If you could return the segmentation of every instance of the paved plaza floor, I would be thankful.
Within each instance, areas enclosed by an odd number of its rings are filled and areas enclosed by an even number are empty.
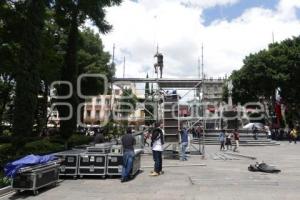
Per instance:
[[[243,157],[228,156],[226,153],[218,151],[219,146],[206,146],[206,159],[198,155],[191,155],[188,161],[183,161],[167,159],[163,159],[163,164],[169,167],[164,167],[165,174],[155,177],[149,176],[153,162],[151,155],[142,155],[142,172],[136,176],[134,180],[122,184],[119,179],[113,179],[87,178],[74,180],[70,179],[65,180],[61,180],[57,187],[42,189],[38,195],[34,196],[30,193],[24,193],[18,194],[12,193],[4,197],[0,198],[0,200],[28,199],[45,200],[100,200],[104,199],[109,200],[129,200],[147,199],[152,200],[156,199],[169,200],[185,199],[196,200],[255,200],[296,200],[300,198],[300,144],[290,144],[287,142],[281,142],[279,146],[259,147],[240,147],[240,154],[257,157],[257,160],[253,160]],[[259,162],[263,161],[269,164],[273,165],[282,170],[280,174],[270,174],[258,172],[249,172],[247,167],[257,161]]]

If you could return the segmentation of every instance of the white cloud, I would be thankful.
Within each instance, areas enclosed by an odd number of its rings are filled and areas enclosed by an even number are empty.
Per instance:
[[[202,24],[203,20],[202,15],[203,8],[212,7],[216,5],[231,5],[238,2],[237,0],[204,0],[202,1],[190,0],[191,4],[196,2],[200,9],[193,9],[180,5],[185,0],[141,0],[137,3],[128,0],[123,2],[121,6],[107,9],[107,20],[112,24],[114,28],[112,32],[102,37],[106,50],[112,52],[113,42],[116,46],[116,51],[115,53],[116,59],[121,62],[117,65],[117,76],[122,78],[123,70],[123,65],[122,61],[124,56],[126,57],[126,77],[145,77],[147,72],[154,78],[153,64],[156,60],[152,57],[156,51],[156,44],[159,43],[159,49],[164,55],[165,66],[164,73],[164,77],[196,77],[198,73],[197,70],[197,60],[201,53],[201,43],[204,43],[204,55],[205,73],[214,77],[229,75],[233,69],[239,69],[242,65],[242,61],[246,55],[264,49],[272,40],[272,32],[274,32],[276,42],[299,34],[300,21],[296,17],[296,8],[300,8],[300,1],[283,0],[277,5],[276,10],[272,10],[260,8],[250,8],[237,18],[229,21],[223,19],[215,21],[207,27]]]
[[[182,5],[186,5],[188,7],[195,8],[199,8],[203,9],[218,6],[225,6],[232,5],[239,2],[239,0],[179,0]]]
[[[138,0],[137,3],[147,8],[147,10],[150,10],[155,9],[159,7],[164,4],[169,4],[167,5],[174,4],[179,4],[188,7],[192,8],[196,8],[203,9],[212,7],[217,6],[225,6],[232,5],[239,2],[241,0]]]
[[[287,20],[291,20],[296,19],[296,9],[299,8],[300,8],[300,1],[298,0],[281,0],[278,5],[277,8],[279,12],[279,14],[283,19]]]

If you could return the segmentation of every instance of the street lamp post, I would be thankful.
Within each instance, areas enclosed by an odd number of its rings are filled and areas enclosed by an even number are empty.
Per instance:
[[[227,85],[228,89],[228,105],[231,109],[232,107],[232,91],[233,87],[232,80],[229,80]]]
[[[205,112],[204,97],[204,78],[202,74],[202,100],[201,98],[202,106],[202,158],[205,159],[205,122],[206,124],[205,117]],[[199,135],[199,141],[200,139],[200,133]],[[199,143],[200,145],[200,140]]]

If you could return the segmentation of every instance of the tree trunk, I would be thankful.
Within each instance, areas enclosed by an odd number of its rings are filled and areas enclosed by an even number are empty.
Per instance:
[[[47,114],[48,100],[48,96],[49,88],[47,83],[45,81],[44,85],[45,89],[43,93],[43,96],[39,102],[38,110],[37,113],[36,118],[37,116],[36,122],[37,120],[37,133],[41,136],[43,135],[44,131],[47,127],[47,120],[48,122]]]
[[[20,27],[21,46],[20,55],[20,63],[17,69],[16,76],[16,90],[14,119],[13,126],[14,134],[22,139],[16,141],[16,142],[21,141],[20,144],[15,144],[19,149],[26,142],[26,138],[32,135],[32,131],[37,104],[37,97],[39,86],[40,80],[38,71],[37,66],[40,61],[40,42],[44,23],[45,9],[45,4],[44,0],[37,0],[33,1],[29,0],[23,3],[28,7],[24,10],[19,12],[24,12],[24,16],[23,26]]]
[[[61,102],[65,102],[69,103],[72,107],[73,112],[71,114],[71,119],[67,120],[60,120],[60,129],[61,135],[65,140],[66,144],[65,146],[67,149],[67,141],[72,134],[73,134],[76,129],[77,121],[77,110],[78,104],[77,91],[77,87],[78,67],[76,62],[77,58],[78,38],[78,23],[77,21],[78,11],[79,10],[75,9],[72,15],[72,21],[70,26],[67,44],[66,54],[63,68],[62,69],[62,74],[61,79],[69,82],[72,84],[73,92],[71,97],[67,99],[62,100]],[[58,106],[60,117],[65,117],[70,114],[69,108],[65,106]],[[64,85],[61,85],[58,91],[59,95],[66,95],[70,92],[68,87]]]
[[[3,115],[4,115],[7,103],[9,103],[10,99],[10,94],[12,89],[11,84],[11,78],[3,78],[4,82],[4,89],[5,87],[4,91],[3,91],[1,96],[2,100],[2,104],[0,110],[0,124],[1,124],[3,119]],[[4,131],[2,130],[2,126],[0,126],[0,132]],[[10,80],[7,80],[8,79]]]

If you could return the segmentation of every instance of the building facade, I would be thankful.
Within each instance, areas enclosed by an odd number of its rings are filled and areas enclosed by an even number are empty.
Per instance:
[[[140,96],[136,95],[138,98],[138,102],[137,102],[135,111],[131,113],[124,119],[118,108],[118,105],[122,96],[122,89],[113,89],[111,95],[99,95],[92,98],[85,102],[83,117],[83,123],[90,125],[103,125],[110,120],[110,116],[111,114],[115,122],[127,120],[130,125],[139,125],[144,124],[145,114],[143,100],[144,102],[144,96]],[[136,90],[132,90],[134,94]]]
[[[203,102],[213,105],[220,105],[221,101],[222,103],[222,98],[224,85],[227,79],[223,78],[220,78],[216,79],[211,78],[209,79],[205,79],[203,82]]]

